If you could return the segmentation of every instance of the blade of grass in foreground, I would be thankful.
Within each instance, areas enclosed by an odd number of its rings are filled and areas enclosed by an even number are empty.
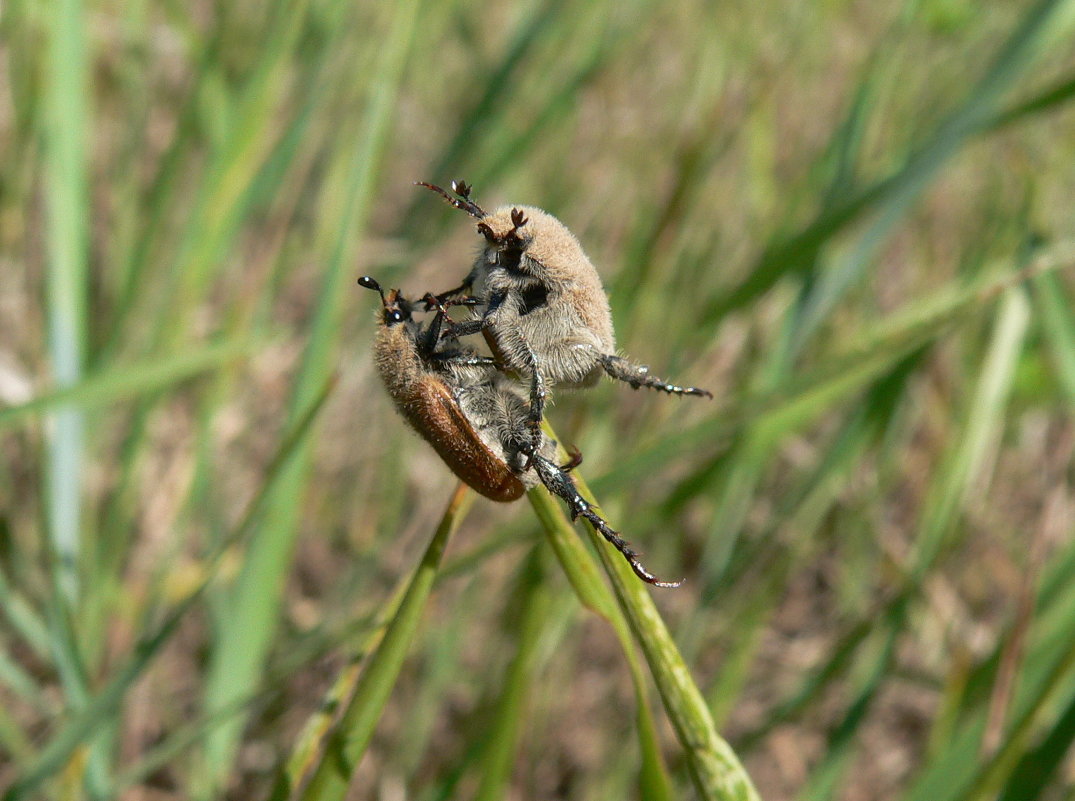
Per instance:
[[[717,732],[705,699],[694,681],[649,594],[649,587],[636,577],[620,554],[613,549],[595,529],[588,525],[587,530],[610,578],[617,601],[644,654],[670,720],[684,749],[684,758],[699,796],[704,799],[758,799],[757,792],[734,752]],[[548,493],[539,488],[530,492],[529,496],[550,537],[564,536],[563,526],[570,531],[562,512]],[[575,473],[575,480],[580,492],[590,503],[597,505],[580,475]],[[593,597],[603,585],[588,577],[584,591],[588,597]]]
[[[461,483],[452,498],[436,531],[379,646],[358,678],[357,687],[337,726],[329,734],[325,747],[313,767],[309,782],[301,796],[305,801],[330,801],[345,797],[353,772],[366,749],[404,661],[439,569],[439,565],[449,538],[465,516],[474,495]],[[285,799],[303,780],[303,775],[290,769],[274,790],[272,799]]]

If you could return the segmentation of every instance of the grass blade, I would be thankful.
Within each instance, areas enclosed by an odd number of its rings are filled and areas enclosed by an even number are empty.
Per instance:
[[[999,310],[997,326],[973,401],[969,408],[969,417],[959,442],[941,472],[942,480],[935,485],[935,491],[927,502],[927,513],[920,525],[913,558],[915,575],[922,577],[934,562],[965,501],[975,477],[988,470],[991,460],[987,453],[998,436],[1003,423],[1003,412],[1030,317],[1029,306],[1025,292],[1018,287],[1006,291]]]
[[[421,616],[438,572],[440,562],[449,538],[465,515],[473,496],[465,485],[460,484],[447,507],[445,513],[410,582],[399,608],[385,632],[383,640],[363,670],[352,698],[332,732],[301,796],[305,801],[331,801],[344,798],[352,775],[372,736],[377,722],[393,687],[415,633],[421,621]],[[273,797],[284,798],[285,794],[281,788]],[[301,777],[292,777],[292,791]]]
[[[641,764],[639,781],[641,797],[648,800],[663,801],[674,797],[656,734],[656,727],[650,711],[646,681],[627,622],[608,587],[602,579],[594,559],[582,544],[563,512],[549,493],[540,487],[528,491],[528,498],[560,563],[581,603],[607,621],[615,633],[628,664],[635,692],[636,706],[636,729],[640,740]]]
[[[999,801],[1030,801],[1041,798],[1055,775],[1075,738],[1075,696],[1073,696],[1054,725],[1038,745],[1024,753],[1015,767],[999,797]]]
[[[684,757],[700,797],[706,799],[757,799],[757,793],[735,754],[717,733],[703,696],[695,684],[649,594],[649,588],[636,577],[620,554],[613,549],[596,530],[587,525],[592,541],[600,556],[620,607],[644,654],[668,715],[684,749]],[[530,492],[531,504],[555,508],[555,503],[547,493],[537,489]],[[593,505],[597,505],[580,475],[576,471],[574,478],[581,492]],[[546,512],[542,517],[543,524],[551,516]]]
[[[1075,403],[1075,315],[1072,315],[1070,299],[1066,295],[1062,285],[1055,274],[1045,274],[1034,280],[1031,285],[1031,297],[1034,304],[1040,311],[1039,318],[1051,352],[1056,369],[1057,381],[1070,402]]]
[[[87,170],[84,134],[90,127],[87,105],[88,59],[85,38],[86,24],[81,0],[64,0],[49,7],[49,78],[45,83],[45,98],[48,111],[45,133],[47,160],[49,346],[55,383],[60,390],[72,386],[81,379],[84,355],[87,274],[85,221],[88,216]],[[53,432],[49,439],[48,478],[48,515],[51,545],[56,562],[54,574],[66,602],[74,605],[79,595],[77,569],[80,551],[81,484],[83,452],[83,416],[78,409],[62,408],[55,413]]]
[[[156,356],[127,365],[118,365],[92,375],[73,385],[52,392],[19,405],[0,409],[0,431],[17,425],[36,415],[49,412],[64,406],[71,406],[83,411],[169,388],[173,385],[247,355],[254,351],[255,343],[245,338],[221,342],[164,356]]]

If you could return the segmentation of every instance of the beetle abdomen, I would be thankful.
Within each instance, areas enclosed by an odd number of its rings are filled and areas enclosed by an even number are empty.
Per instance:
[[[524,494],[526,488],[503,459],[485,443],[463,413],[446,385],[438,379],[427,377],[420,380],[406,399],[400,399],[399,407],[410,425],[428,442],[432,445],[442,459],[457,476],[482,495],[494,501],[507,502],[516,500]]]

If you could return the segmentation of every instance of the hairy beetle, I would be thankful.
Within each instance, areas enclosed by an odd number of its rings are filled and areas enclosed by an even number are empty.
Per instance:
[[[575,236],[559,220],[536,206],[504,206],[488,213],[471,199],[471,187],[462,181],[452,181],[453,194],[431,183],[415,182],[443,196],[450,204],[477,219],[477,229],[486,241],[463,284],[436,297],[444,301],[470,290],[483,301],[484,309],[479,318],[454,324],[447,333],[455,338],[482,331],[501,364],[530,380],[530,412],[528,423],[536,446],[547,397],[552,386],[592,386],[602,372],[637,389],[644,386],[672,394],[713,397],[709,391],[692,386],[682,387],[650,375],[649,368],[615,355],[614,331],[608,300],[597,272]]]

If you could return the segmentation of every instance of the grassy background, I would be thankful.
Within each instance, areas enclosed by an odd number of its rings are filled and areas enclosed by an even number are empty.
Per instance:
[[[478,242],[468,219],[410,183],[467,178],[479,203],[520,202],[546,207],[577,232],[607,282],[622,350],[670,378],[714,389],[716,402],[681,401],[611,385],[559,397],[549,415],[563,441],[577,445],[604,511],[663,577],[686,576],[684,589],[653,593],[718,723],[766,799],[1058,799],[1075,797],[1075,497],[1072,486],[1075,386],[1075,235],[1075,9],[1072,2],[740,3],[530,2],[501,7],[408,0],[390,5],[323,0],[166,3],[6,0],[0,13],[0,687],[0,785],[13,798],[260,798],[286,760],[299,758],[335,681],[345,682],[393,612],[456,484],[428,447],[404,430],[371,369],[374,297],[353,285],[362,272],[413,293],[455,285]],[[632,674],[614,627],[579,604],[528,508],[478,502],[454,534],[427,605],[414,609],[415,636],[349,793],[359,799],[680,797],[691,792],[683,753],[656,704],[655,740],[668,765],[653,779]]]

